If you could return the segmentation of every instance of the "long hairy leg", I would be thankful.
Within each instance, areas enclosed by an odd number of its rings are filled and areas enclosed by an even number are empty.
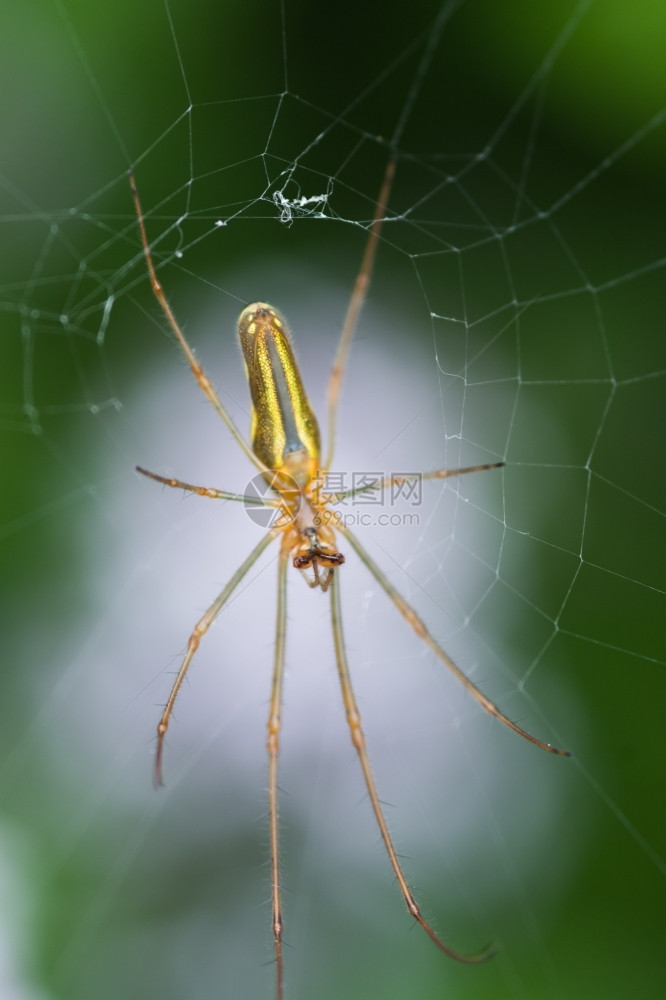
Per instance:
[[[218,396],[211,380],[197,359],[178,322],[157,276],[147,236],[144,217],[133,170],[129,170],[130,187],[138,223],[143,252],[153,292],[190,367],[200,387],[248,458],[259,471],[263,472],[267,471],[262,462],[256,457]]]
[[[270,507],[277,507],[281,504],[279,500],[267,499],[245,495],[217,489],[190,484],[172,477],[165,477],[135,465],[135,470],[146,477],[170,487],[180,489],[201,496],[229,501],[242,502],[247,506]]]
[[[282,918],[279,855],[278,774],[279,743],[286,634],[286,575],[289,551],[281,551],[278,562],[277,612],[273,671],[267,732],[267,744],[269,767],[268,783],[271,871],[272,924],[276,969],[276,1000],[283,1000]]]
[[[382,182],[361,264],[347,310],[328,386],[328,408],[327,453],[324,468],[329,469],[332,463],[334,448],[337,413],[341,384],[345,369],[350,345],[353,338],[361,308],[364,302],[370,282],[384,215],[389,198],[395,172],[396,163],[393,156],[388,162]]]
[[[554,746],[531,735],[503,714],[499,709],[461,670],[436,641],[414,610],[396,589],[353,534],[346,526],[340,524],[336,526],[350,543],[361,560],[415,632],[426,644],[443,664],[450,670],[483,709],[519,735],[547,752],[562,756],[571,756],[571,752]]]
[[[157,727],[157,744],[154,768],[154,781],[158,786],[163,784],[163,770],[162,766],[164,743],[175,702],[191,662],[203,636],[214,621],[235,589],[276,535],[269,531],[255,547],[239,567],[223,589],[196,624],[188,640],[186,652]]]
[[[476,954],[465,955],[453,950],[443,942],[424,918],[406,879],[396,853],[381,806],[369,760],[360,715],[353,690],[347,661],[342,624],[339,591],[339,574],[333,571],[330,589],[332,624],[337,665],[345,710],[353,744],[359,757],[369,797],[392,868],[409,912],[438,948],[450,958],[465,964],[476,964],[488,960],[495,953],[492,944]]]
[[[437,480],[483,471],[505,467],[505,462],[495,462],[468,467],[453,469],[439,469],[421,473],[392,474],[385,477],[368,482],[351,490],[331,494],[326,500],[331,503],[341,502],[357,495],[416,481]]]

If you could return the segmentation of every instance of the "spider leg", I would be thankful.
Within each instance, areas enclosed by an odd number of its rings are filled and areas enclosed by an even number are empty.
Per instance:
[[[246,455],[258,470],[262,472],[267,471],[262,462],[256,457],[221,401],[210,379],[197,359],[184,334],[167,299],[162,286],[157,277],[147,236],[144,217],[133,170],[129,169],[129,181],[140,233],[143,252],[149,274],[152,290],[200,387]]]
[[[438,948],[451,958],[465,964],[476,964],[490,959],[495,952],[491,944],[476,954],[464,955],[448,947],[438,936],[423,916],[405,877],[396,853],[381,806],[369,760],[360,715],[353,690],[346,656],[341,615],[339,591],[339,575],[334,572],[331,576],[331,612],[335,651],[345,710],[353,744],[358,754],[370,800],[390,862],[409,912]]]
[[[324,469],[330,469],[333,457],[336,419],[342,378],[344,374],[349,349],[370,282],[384,215],[389,198],[395,172],[396,161],[392,155],[387,164],[363,256],[343,325],[333,366],[329,380],[328,391],[328,449]]]
[[[546,751],[561,756],[571,756],[571,752],[544,742],[528,733],[502,713],[460,669],[436,641],[413,609],[390,582],[383,572],[366,551],[350,530],[341,523],[338,528],[354,549],[361,560],[415,632],[439,659],[455,676],[484,710],[522,737]]]
[[[276,535],[270,530],[254,548],[236,571],[223,589],[196,624],[188,640],[186,652],[157,727],[157,744],[154,769],[154,781],[157,786],[162,785],[162,762],[164,743],[174,705],[186,674],[202,637],[214,621],[233,592]]]
[[[266,499],[210,488],[189,484],[171,477],[165,477],[149,471],[137,465],[135,470],[145,476],[170,487],[177,488],[199,495],[211,498],[242,502],[249,506],[272,507],[280,506],[281,501],[274,499]]]
[[[482,471],[504,467],[504,461],[492,463],[482,464],[468,467],[453,469],[439,469],[424,473],[402,474],[398,474],[387,477],[382,481],[380,485],[388,486],[416,479],[424,480],[441,479]]]
[[[276,1000],[283,1000],[282,922],[279,859],[278,794],[279,735],[281,727],[281,711],[286,632],[286,574],[288,565],[289,551],[282,548],[278,561],[278,578],[277,607],[274,662],[267,732],[267,745],[269,764],[268,786],[271,868],[272,930],[273,930],[276,968]]]
[[[497,462],[455,469],[439,469],[424,473],[416,473],[394,474],[373,481],[351,490],[344,492],[330,494],[328,501],[334,504],[364,493],[416,480],[426,480],[443,479],[460,475],[504,467],[506,463],[502,462]]]

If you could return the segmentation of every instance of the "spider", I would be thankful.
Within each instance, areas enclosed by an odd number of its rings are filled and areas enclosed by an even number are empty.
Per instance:
[[[319,427],[301,380],[284,318],[269,304],[257,301],[243,309],[237,325],[251,397],[250,444],[246,441],[222,403],[212,383],[191,348],[171,308],[156,274],[133,170],[128,173],[145,262],[153,292],[200,387],[246,455],[267,481],[272,493],[266,498],[255,498],[164,477],[137,466],[139,473],[170,487],[211,498],[252,503],[275,509],[271,525],[199,620],[188,638],[185,654],[158,724],[154,772],[155,785],[161,785],[164,744],[176,699],[201,640],[243,578],[271,543],[279,539],[277,598],[274,658],[267,730],[269,827],[270,831],[272,928],[274,943],[276,1000],[283,1000],[284,989],[278,811],[278,763],[286,632],[286,581],[289,562],[302,573],[310,587],[328,594],[337,668],[348,726],[360,763],[371,804],[394,875],[410,914],[441,951],[458,962],[473,964],[487,961],[495,952],[492,944],[473,954],[462,954],[444,943],[424,917],[403,873],[377,792],[349,670],[342,626],[339,580],[345,560],[336,540],[337,529],[411,628],[486,712],[532,743],[553,754],[570,757],[570,753],[539,740],[505,716],[455,664],[344,522],[331,517],[333,506],[360,491],[326,493],[322,486],[332,463],[340,387],[358,317],[367,292],[395,170],[395,157],[388,159],[359,269],[346,313],[329,382],[327,453],[322,463]],[[364,491],[397,485],[417,477],[434,480],[503,467],[503,461],[470,467],[379,479],[360,487]]]

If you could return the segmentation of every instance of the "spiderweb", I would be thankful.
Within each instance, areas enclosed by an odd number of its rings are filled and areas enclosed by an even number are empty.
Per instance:
[[[379,844],[340,708],[325,600],[291,579],[287,684],[281,766],[287,997],[552,997],[656,995],[664,864],[660,724],[664,658],[663,321],[663,22],[655,3],[506,3],[481,0],[400,7],[338,5],[324,14],[290,0],[281,5],[115,5],[91,13],[58,1],[2,13],[0,252],[3,634],[0,896],[2,994],[11,998],[272,996],[264,742],[274,614],[275,566],[266,557],[201,647],[168,738],[165,793],[149,789],[154,727],[190,628],[258,538],[247,512],[138,481],[133,466],[241,492],[252,474],[174,348],[148,286],[125,174],[134,165],[159,276],[190,340],[241,428],[247,426],[247,390],[232,329],[243,304],[263,298],[287,313],[310,397],[323,415],[327,375],[390,148],[399,163],[371,292],[362,315],[343,392],[334,470],[342,476],[412,471],[505,460],[506,468],[436,484],[422,482],[418,493],[344,508],[355,531],[457,662],[507,714],[536,735],[575,752],[570,762],[543,755],[487,718],[420,645],[351,554],[341,577],[347,646],[380,793],[423,909],[449,944],[470,951],[501,937],[502,952],[484,968],[461,968],[443,960],[410,924]]]

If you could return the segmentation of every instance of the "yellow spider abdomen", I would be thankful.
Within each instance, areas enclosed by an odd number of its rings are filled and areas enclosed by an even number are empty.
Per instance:
[[[287,471],[303,487],[316,473],[320,452],[320,435],[317,421],[306,394],[294,355],[287,326],[281,315],[270,305],[257,301],[245,308],[239,317],[238,334],[244,357],[252,404],[251,423],[251,440],[253,453],[272,471]]]

